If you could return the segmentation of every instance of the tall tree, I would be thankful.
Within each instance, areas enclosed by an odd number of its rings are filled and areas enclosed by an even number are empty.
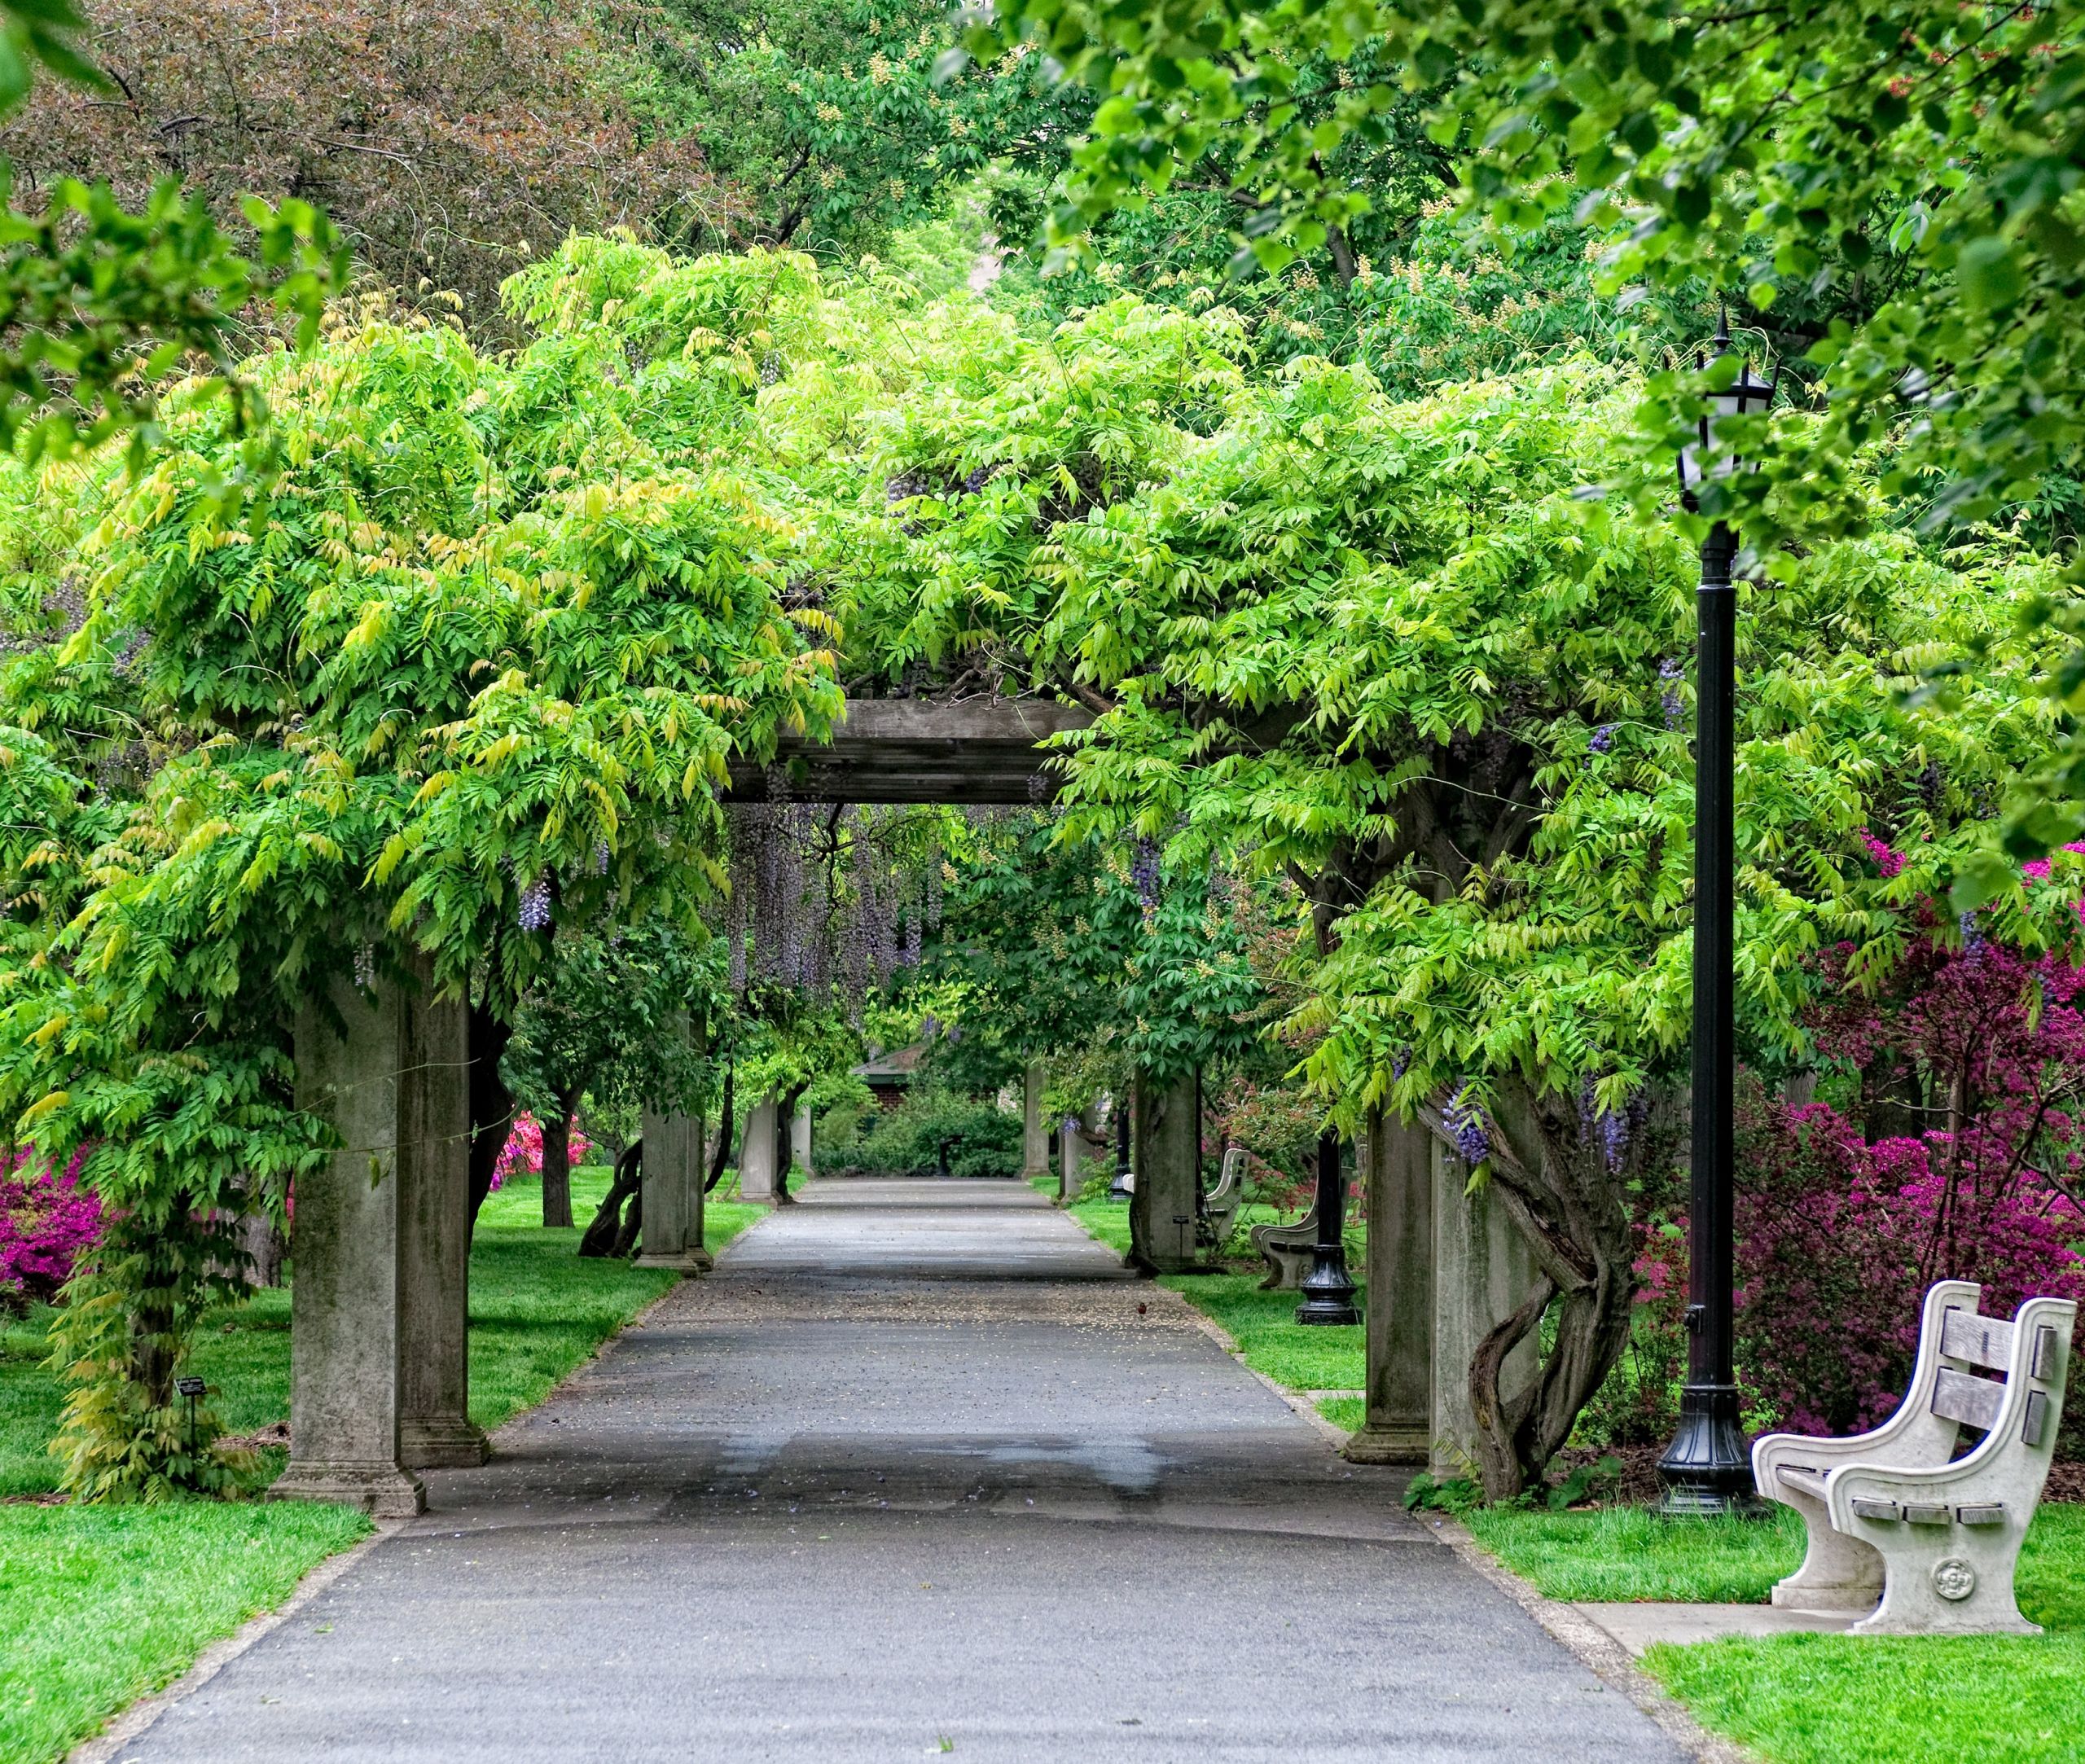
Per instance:
[[[24,193],[55,192],[68,178],[105,182],[121,201],[140,202],[162,180],[237,230],[244,193],[323,206],[367,269],[410,302],[427,292],[455,296],[472,323],[496,323],[499,280],[572,232],[623,226],[670,239],[709,225],[728,202],[689,134],[639,118],[621,89],[626,69],[656,38],[654,15],[627,0],[561,9],[526,0],[406,6],[387,0],[217,0],[201,7],[171,0],[91,0],[89,46],[95,83],[43,88],[1,137]]]

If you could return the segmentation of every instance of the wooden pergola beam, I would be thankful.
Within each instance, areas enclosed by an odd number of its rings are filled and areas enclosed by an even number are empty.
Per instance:
[[[1063,731],[1086,728],[1094,719],[1086,709],[1048,699],[980,698],[954,703],[922,700],[853,700],[830,742],[785,738],[775,761],[787,775],[783,789],[771,790],[769,768],[734,765],[727,801],[757,803],[783,796],[795,801],[896,804],[1024,805],[1053,797],[1059,781],[1037,744]]]

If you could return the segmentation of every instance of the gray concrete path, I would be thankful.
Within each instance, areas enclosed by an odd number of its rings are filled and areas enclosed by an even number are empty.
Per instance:
[[[825,1764],[948,1756],[1007,1764],[1213,1760],[1673,1761],[1682,1756],[1651,1722],[1398,1507],[1396,1474],[1345,1466],[1316,1430],[1029,1188],[1007,1183],[826,1183],[755,1227],[542,1407],[503,1433],[491,1465],[428,1475],[431,1513],[377,1549],[124,1749],[141,1764],[394,1761],[424,1764],[768,1759]]]

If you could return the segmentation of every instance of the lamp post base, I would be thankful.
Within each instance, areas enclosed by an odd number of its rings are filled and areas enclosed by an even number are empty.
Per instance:
[[[1298,1324],[1331,1326],[1354,1325],[1362,1322],[1361,1313],[1354,1301],[1357,1289],[1348,1272],[1343,1244],[1328,1250],[1323,1245],[1315,1248],[1313,1266],[1300,1284],[1303,1299],[1295,1318]]]
[[[1663,1516],[1678,1517],[1732,1513],[1758,1517],[1768,1506],[1758,1498],[1739,1421],[1739,1398],[1736,1385],[1689,1384],[1683,1391],[1679,1423],[1673,1441],[1657,1467],[1665,1489],[1657,1509]]]

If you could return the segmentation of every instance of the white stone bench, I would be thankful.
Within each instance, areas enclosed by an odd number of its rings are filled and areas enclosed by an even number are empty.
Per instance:
[[[1261,1290],[1298,1290],[1311,1265],[1317,1233],[1315,1209],[1313,1204],[1293,1222],[1266,1222],[1252,1227],[1250,1242],[1266,1266],[1267,1273],[1260,1284]]]
[[[1948,1280],[1927,1292],[1912,1383],[1898,1411],[1876,1430],[1845,1440],[1767,1434],[1753,1446],[1753,1464],[1758,1491],[1802,1513],[1809,1543],[1802,1568],[1773,1589],[1773,1604],[1803,1609],[1873,1611],[1852,1628],[1855,1634],[2039,1633],[2017,1608],[2013,1576],[2018,1553],[2046,1481],[2058,1430],[2076,1304],[2065,1299],[2030,1297],[2011,1322],[1977,1314],[1978,1285]],[[1983,1438],[1960,1458],[1953,1456],[1964,1426],[1982,1431]],[[1979,1375],[1980,1370],[2004,1370],[2004,1382]]]
[[[1213,1253],[1219,1253],[1228,1240],[1244,1197],[1244,1179],[1248,1154],[1244,1147],[1234,1145],[1226,1149],[1218,1183],[1201,1200],[1197,1233],[1198,1245]]]

